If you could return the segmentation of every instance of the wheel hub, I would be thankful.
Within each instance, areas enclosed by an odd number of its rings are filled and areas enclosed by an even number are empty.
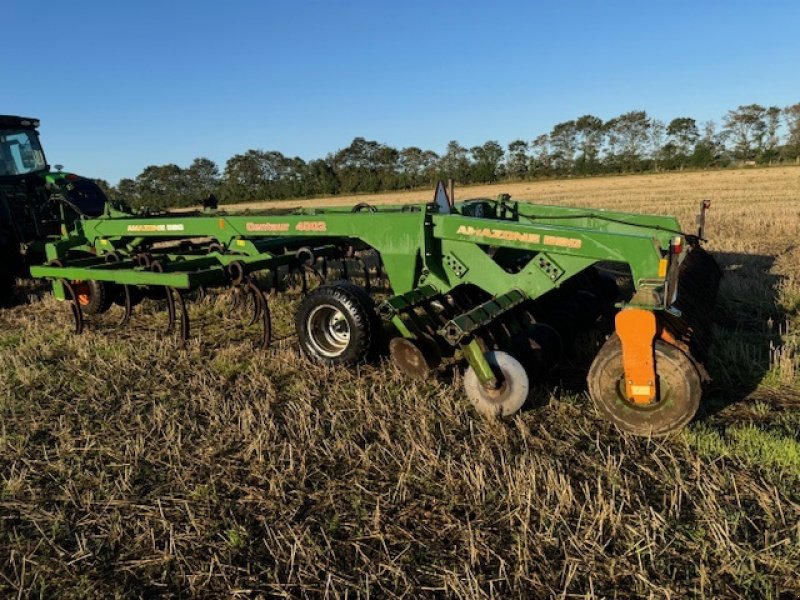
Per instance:
[[[307,321],[307,331],[311,342],[317,352],[325,357],[335,357],[341,355],[346,349],[350,341],[350,325],[344,313],[333,305],[324,304],[316,307],[309,315]]]

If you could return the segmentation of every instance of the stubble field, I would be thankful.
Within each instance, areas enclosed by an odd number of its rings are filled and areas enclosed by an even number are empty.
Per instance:
[[[112,314],[78,338],[71,334],[67,309],[51,298],[0,313],[0,596],[79,598],[115,597],[584,598],[800,598],[800,317],[800,167],[773,168],[521,183],[458,189],[458,199],[509,192],[517,200],[675,214],[689,230],[702,198],[713,200],[707,224],[708,246],[725,272],[715,317],[718,332],[709,369],[714,378],[697,419],[681,434],[661,441],[627,437],[597,418],[577,373],[562,370],[538,384],[535,404],[507,422],[478,418],[463,395],[458,371],[439,381],[410,381],[384,362],[349,371],[313,367],[300,357],[292,340],[292,311],[300,291],[272,300],[279,343],[266,353],[233,330],[208,329],[185,346],[158,333],[158,314],[146,312],[125,330],[114,329]],[[420,201],[431,198],[429,192],[282,203],[288,206]],[[223,314],[224,297],[194,308],[197,318]]]

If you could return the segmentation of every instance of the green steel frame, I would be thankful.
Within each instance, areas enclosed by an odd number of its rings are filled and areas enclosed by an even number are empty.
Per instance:
[[[484,381],[493,376],[472,337],[474,331],[525,300],[539,298],[596,263],[609,261],[628,265],[636,292],[627,304],[658,311],[669,309],[672,292],[665,289],[687,250],[672,252],[682,243],[680,226],[674,217],[540,205],[511,206],[505,202],[472,201],[444,211],[434,204],[401,207],[391,206],[355,213],[349,207],[295,211],[287,214],[271,212],[230,213],[219,211],[133,215],[108,208],[105,217],[78,219],[60,240],[46,245],[48,264],[30,268],[34,277],[52,279],[56,296],[64,299],[63,281],[101,281],[134,286],[162,286],[185,290],[228,283],[233,262],[241,273],[270,270],[292,262],[297,247],[358,242],[378,252],[394,294],[380,309],[404,337],[414,339],[415,333],[405,325],[400,315],[404,308],[465,285],[475,286],[493,298],[441,327],[445,338],[461,349]],[[158,251],[156,243],[209,239],[218,245],[196,249]],[[494,253],[501,250],[517,256],[523,250],[531,259],[517,269],[510,269]],[[151,252],[158,264],[157,270],[134,259],[143,251]]]

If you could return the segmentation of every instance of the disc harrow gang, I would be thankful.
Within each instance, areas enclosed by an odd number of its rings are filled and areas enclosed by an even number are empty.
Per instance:
[[[77,334],[116,304],[123,310],[118,325],[133,323],[143,302],[167,312],[165,332],[185,341],[201,335],[204,327],[192,327],[193,314],[200,313],[202,322],[222,322],[217,303],[241,322],[221,329],[248,333],[258,328],[257,345],[268,348],[273,338],[270,302],[279,293],[299,298],[294,324],[300,348],[311,361],[341,367],[373,359],[387,351],[396,367],[411,377],[427,380],[447,365],[468,364],[463,379],[465,393],[479,413],[507,417],[519,411],[534,390],[533,380],[547,375],[559,363],[582,368],[580,347],[595,349],[587,386],[599,414],[623,431],[640,435],[666,435],[686,425],[699,406],[712,336],[713,307],[722,273],[711,255],[700,246],[700,235],[684,234],[675,218],[573,208],[512,203],[507,195],[454,204],[440,183],[432,202],[424,205],[376,207],[363,202],[355,207],[227,213],[212,207],[193,213],[134,214],[108,206],[102,217],[81,217],[63,238],[48,245],[49,264],[31,268],[33,276],[51,279],[55,296],[69,304]],[[703,202],[698,223],[704,223],[708,202]]]

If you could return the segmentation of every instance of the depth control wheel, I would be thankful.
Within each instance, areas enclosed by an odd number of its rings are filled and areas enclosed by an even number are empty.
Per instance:
[[[97,315],[107,312],[114,303],[115,297],[117,290],[114,284],[93,280],[88,281],[73,282],[73,287],[77,295],[77,299],[84,313],[90,315]]]
[[[503,417],[512,415],[519,411],[529,396],[530,388],[528,375],[521,363],[509,354],[502,351],[490,351],[485,354],[486,360],[499,376],[500,385],[495,389],[488,389],[481,384],[474,370],[470,365],[464,375],[463,383],[466,394],[478,412],[488,416],[498,416]]]
[[[317,288],[302,301],[296,314],[296,329],[302,351],[313,361],[331,365],[353,365],[364,361],[372,351],[379,333],[379,325],[372,300],[363,289],[348,282],[338,282]]]
[[[655,362],[657,381],[657,398],[652,404],[637,404],[626,398],[621,341],[614,335],[606,341],[593,361],[587,377],[588,389],[599,414],[622,430],[635,435],[650,436],[664,436],[682,429],[694,416],[698,408],[702,392],[700,375],[690,358],[678,348],[660,340],[655,341]]]

